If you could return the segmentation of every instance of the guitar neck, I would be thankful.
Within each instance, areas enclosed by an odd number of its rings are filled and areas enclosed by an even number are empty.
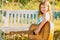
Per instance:
[[[32,32],[34,31],[31,30],[27,31],[12,31],[15,35],[15,33],[20,34],[24,34],[22,33],[27,34]]]

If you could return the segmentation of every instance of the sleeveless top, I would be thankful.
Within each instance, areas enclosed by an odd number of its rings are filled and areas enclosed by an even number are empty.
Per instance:
[[[43,18],[42,15],[39,19],[38,17],[37,24],[38,24],[42,22]]]
[[[38,17],[37,24],[41,23],[44,18],[43,17],[42,15],[39,19]],[[49,21],[50,17],[49,13],[46,13],[45,15],[45,19]]]
[[[52,22],[50,22],[50,35],[49,39],[52,40],[53,39],[54,29],[54,23]],[[38,24],[42,22],[43,21],[43,17],[42,15],[39,19],[38,17],[37,24]],[[45,17],[49,22],[50,17],[51,16],[47,13],[46,12],[46,17]]]
[[[41,17],[37,19],[37,24],[41,23],[43,20],[44,19],[42,15]],[[50,22],[50,29],[54,31],[54,23],[52,22]],[[49,13],[46,13],[45,19],[49,21],[50,17]]]

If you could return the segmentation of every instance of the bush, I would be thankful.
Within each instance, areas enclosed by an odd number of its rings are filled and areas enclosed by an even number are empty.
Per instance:
[[[31,0],[20,0],[20,3],[24,5],[23,6],[29,2]]]
[[[55,31],[54,34],[54,40],[60,40],[60,31]]]

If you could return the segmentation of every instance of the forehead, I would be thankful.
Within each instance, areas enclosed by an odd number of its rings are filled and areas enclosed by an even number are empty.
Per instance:
[[[46,7],[48,5],[43,4],[39,5],[42,7]]]

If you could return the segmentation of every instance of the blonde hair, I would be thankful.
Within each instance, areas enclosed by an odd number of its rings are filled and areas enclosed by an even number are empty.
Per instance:
[[[38,18],[43,15],[43,14],[40,9],[41,7],[41,5],[44,5],[48,6],[48,11],[50,16],[50,20],[48,21],[52,21],[53,18],[52,17],[51,5],[50,4],[48,1],[45,1],[40,3],[39,8]]]

